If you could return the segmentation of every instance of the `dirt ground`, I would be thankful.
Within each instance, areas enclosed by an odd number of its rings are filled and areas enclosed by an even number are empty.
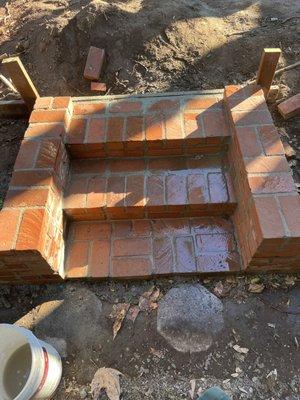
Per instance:
[[[90,83],[83,79],[83,71],[88,49],[91,44],[106,49],[108,63],[102,80],[107,83],[108,93],[115,94],[222,88],[225,84],[242,83],[255,78],[262,49],[266,47],[280,47],[283,52],[279,67],[299,61],[300,18],[300,4],[298,0],[288,0],[284,2],[277,0],[205,0],[122,0],[116,1],[88,0],[38,0],[31,2],[24,0],[0,0],[0,55],[4,53],[20,56],[41,95],[91,95]],[[278,127],[283,127],[288,136],[282,135],[298,153],[290,162],[296,182],[300,184],[300,137],[297,133],[300,127],[300,117],[286,123],[278,115],[275,107],[271,107]],[[275,78],[280,85],[283,97],[297,93],[300,89],[299,68],[283,73]],[[0,97],[11,98],[3,84],[0,88]],[[9,174],[13,157],[8,163]]]
[[[31,329],[38,337],[55,344],[63,355],[63,378],[54,400],[75,399],[91,399],[90,384],[97,369],[101,367],[115,368],[124,374],[121,378],[122,400],[167,400],[190,399],[191,380],[196,380],[196,393],[218,384],[235,400],[245,399],[282,400],[300,400],[300,353],[299,349],[300,337],[300,277],[283,277],[276,275],[262,276],[260,282],[266,286],[260,295],[248,292],[249,284],[254,278],[245,278],[199,281],[214,293],[222,282],[225,328],[214,341],[210,349],[201,353],[186,354],[177,352],[157,333],[156,326],[157,311],[141,312],[134,323],[126,318],[114,341],[112,335],[113,320],[110,316],[115,303],[138,304],[140,295],[154,286],[160,289],[160,300],[171,287],[180,287],[185,281],[195,285],[199,279],[178,279],[128,283],[112,282],[93,283],[82,282],[43,286],[0,287],[0,322],[16,322]],[[246,355],[238,353],[232,348],[236,344],[250,350]],[[278,377],[274,382],[267,375],[275,369]],[[62,346],[62,338],[67,346]],[[105,400],[104,394],[100,399]]]
[[[226,0],[121,0],[117,1],[57,0],[0,0],[0,54],[19,54],[41,95],[91,95],[88,82],[83,79],[83,70],[89,45],[106,48],[108,62],[102,81],[106,81],[109,94],[119,94],[221,88],[226,84],[243,83],[255,77],[262,49],[266,47],[280,47],[283,52],[279,68],[299,61],[300,23],[300,0]],[[121,380],[124,400],[189,399],[190,380],[196,379],[196,391],[219,383],[234,399],[299,400],[300,287],[299,281],[292,285],[286,283],[283,277],[269,275],[261,278],[267,282],[267,288],[260,294],[249,294],[245,278],[237,280],[223,301],[226,319],[226,329],[207,352],[189,355],[176,352],[156,333],[156,311],[140,314],[135,323],[127,320],[116,339],[112,341],[112,321],[109,317],[114,303],[125,302],[136,303],[140,295],[153,284],[159,287],[163,297],[168,289],[181,283],[182,279],[162,280],[157,282],[107,283],[82,282],[48,286],[0,287],[0,322],[14,322],[20,319],[40,337],[65,338],[67,356],[63,360],[63,379],[54,400],[90,398],[89,385],[97,368],[103,366],[116,368],[124,374]],[[27,125],[26,121],[6,121],[0,120],[0,209],[6,192],[19,144]],[[275,105],[269,105],[278,128],[284,128],[282,139],[291,144],[296,152],[289,162],[293,170],[295,181],[300,184],[300,117],[286,122],[278,115]],[[277,76],[276,81],[280,86],[283,98],[300,92],[300,69],[294,69]],[[250,350],[245,357],[234,351],[232,345],[236,342]],[[276,384],[272,386],[266,375],[276,368],[278,376]],[[11,98],[8,92],[0,82],[0,97]],[[213,291],[218,279],[204,284]]]

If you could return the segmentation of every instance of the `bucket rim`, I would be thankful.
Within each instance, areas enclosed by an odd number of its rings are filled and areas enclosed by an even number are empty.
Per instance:
[[[17,331],[24,336],[26,340],[30,347],[31,353],[31,363],[30,372],[26,382],[24,386],[17,396],[12,400],[22,400],[27,398],[31,398],[37,390],[40,384],[41,379],[43,372],[43,368],[37,368],[38,360],[44,360],[44,355],[43,350],[38,338],[29,330],[25,328],[19,326],[15,324],[4,324],[0,323],[0,330],[2,327],[16,332]],[[30,387],[28,386],[30,381]]]

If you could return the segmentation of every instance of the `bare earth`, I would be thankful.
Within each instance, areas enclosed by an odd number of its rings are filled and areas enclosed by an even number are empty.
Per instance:
[[[279,68],[300,60],[300,0],[226,0],[121,0],[117,1],[57,0],[0,0],[0,53],[19,54],[41,95],[91,95],[89,83],[83,79],[83,70],[89,45],[105,47],[108,58],[107,68],[102,80],[106,82],[110,94],[155,92],[220,88],[227,84],[243,83],[255,77],[262,49],[266,47],[280,47],[283,52]],[[268,287],[260,294],[250,294],[247,289],[249,284],[245,278],[237,280],[222,300],[225,308],[226,328],[207,352],[196,354],[182,354],[175,351],[156,333],[156,311],[140,314],[135,323],[126,320],[116,339],[112,341],[112,321],[109,317],[113,304],[122,302],[137,303],[139,296],[153,284],[159,287],[163,297],[167,290],[181,283],[183,279],[163,280],[157,282],[105,283],[70,283],[48,286],[0,287],[0,322],[14,322],[20,319],[41,338],[63,338],[67,345],[66,356],[63,360],[63,379],[54,400],[91,398],[89,385],[98,367],[118,368],[124,375],[121,379],[124,400],[189,399],[190,380],[196,379],[196,391],[217,384],[224,388],[234,399],[299,400],[300,287],[299,281],[292,285],[279,276],[264,276]],[[0,121],[0,207],[6,192],[19,144],[27,125],[26,121]],[[290,162],[296,182],[300,183],[300,117],[284,122],[274,107],[270,106],[277,126],[285,129],[289,137],[284,138],[293,146],[297,154]],[[276,77],[284,97],[300,91],[299,67]],[[249,349],[248,355],[243,357],[231,348],[236,343]],[[273,387],[266,376],[277,369],[278,379]],[[219,280],[213,280],[204,284],[212,291]],[[0,82],[0,97],[8,96],[8,92]]]

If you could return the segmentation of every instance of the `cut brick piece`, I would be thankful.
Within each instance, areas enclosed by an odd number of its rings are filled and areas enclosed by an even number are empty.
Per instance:
[[[274,125],[263,125],[258,128],[259,135],[266,155],[284,155],[284,149],[279,135],[277,130]]]
[[[100,77],[105,58],[105,50],[92,46],[91,46],[89,50],[84,72],[84,76],[86,79],[93,80],[98,80]]]
[[[107,92],[107,88],[106,83],[102,82],[91,82],[91,91]]]
[[[101,240],[92,242],[91,255],[89,269],[89,276],[96,278],[103,278],[109,276],[110,262],[110,241],[106,240]]]
[[[262,239],[283,238],[285,235],[285,231],[280,213],[279,207],[276,201],[275,197],[268,196],[270,197],[254,197],[254,208],[256,213],[257,219],[257,229],[261,231]]]
[[[298,93],[298,94],[286,100],[278,105],[278,109],[280,113],[283,117],[284,119],[288,119],[295,116],[300,115],[300,93]]]
[[[278,198],[288,229],[291,236],[300,238],[300,196],[297,194],[293,195],[285,196],[278,196]],[[300,248],[298,253],[300,255]]]
[[[23,214],[19,230],[16,246],[16,250],[36,250],[40,248],[40,242],[45,239],[41,235],[43,234],[42,227],[43,222],[45,213],[44,209],[28,209],[30,210],[25,210],[24,214]]]

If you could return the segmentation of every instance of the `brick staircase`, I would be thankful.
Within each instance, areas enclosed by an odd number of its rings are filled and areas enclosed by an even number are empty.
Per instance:
[[[279,137],[267,108],[262,91],[257,87],[252,86],[245,88],[231,86],[222,91],[92,98],[41,98],[37,101],[15,165],[14,171],[3,209],[0,213],[0,232],[4,233],[0,247],[0,282],[42,282],[64,278],[145,277],[152,275],[195,273],[220,273],[244,270],[296,270],[300,268],[300,202]]]

